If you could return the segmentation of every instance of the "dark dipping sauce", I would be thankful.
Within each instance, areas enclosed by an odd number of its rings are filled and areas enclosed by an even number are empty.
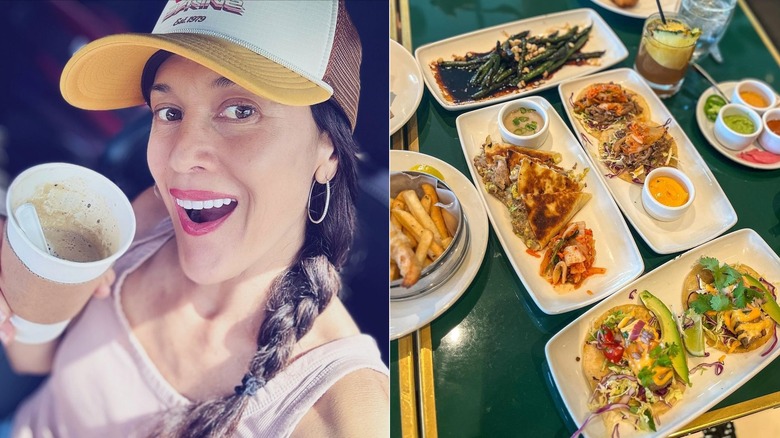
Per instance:
[[[469,84],[469,81],[476,71],[453,67],[442,67],[437,63],[433,62],[431,66],[435,80],[446,99],[454,103],[465,103],[479,101],[530,90],[537,88],[536,83],[550,80],[554,75],[554,73],[549,75],[545,78],[539,77],[528,82],[524,88],[519,88],[516,86],[505,86],[482,98],[475,99],[471,96],[480,91],[481,87]],[[586,64],[586,60],[566,62],[564,65],[572,65],[577,66]]]

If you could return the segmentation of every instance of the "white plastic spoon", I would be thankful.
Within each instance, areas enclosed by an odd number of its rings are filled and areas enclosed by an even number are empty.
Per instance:
[[[22,230],[27,236],[33,244],[43,251],[50,254],[51,252],[48,245],[36,210],[33,204],[29,203],[26,203],[19,206],[15,212],[15,216]]]

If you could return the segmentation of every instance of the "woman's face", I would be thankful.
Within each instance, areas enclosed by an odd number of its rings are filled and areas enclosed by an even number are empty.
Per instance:
[[[188,277],[197,283],[212,284],[283,268],[289,264],[302,245],[307,215],[306,211],[308,195],[313,176],[321,183],[335,175],[336,163],[333,147],[326,134],[318,132],[309,107],[293,107],[273,102],[253,94],[199,64],[173,55],[158,70],[150,96],[153,122],[148,148],[149,167],[173,221],[181,266]]]

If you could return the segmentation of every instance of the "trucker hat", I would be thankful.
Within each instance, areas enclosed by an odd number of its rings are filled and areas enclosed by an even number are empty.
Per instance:
[[[250,0],[168,0],[151,34],[125,33],[107,36],[91,42],[77,51],[66,64],[60,80],[61,93],[66,101],[79,108],[94,110],[110,110],[145,104],[140,85],[144,65],[157,50],[164,50],[192,60],[214,71],[253,93],[280,103],[297,106],[312,105],[333,98],[345,113],[353,129],[356,121],[360,88],[361,43],[342,1]]]

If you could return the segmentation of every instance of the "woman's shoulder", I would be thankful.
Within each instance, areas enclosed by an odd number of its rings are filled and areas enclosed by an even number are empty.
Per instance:
[[[372,369],[364,368],[350,373],[338,380],[314,405],[297,426],[293,436],[339,436],[382,437],[389,436],[389,380],[387,375]]]

